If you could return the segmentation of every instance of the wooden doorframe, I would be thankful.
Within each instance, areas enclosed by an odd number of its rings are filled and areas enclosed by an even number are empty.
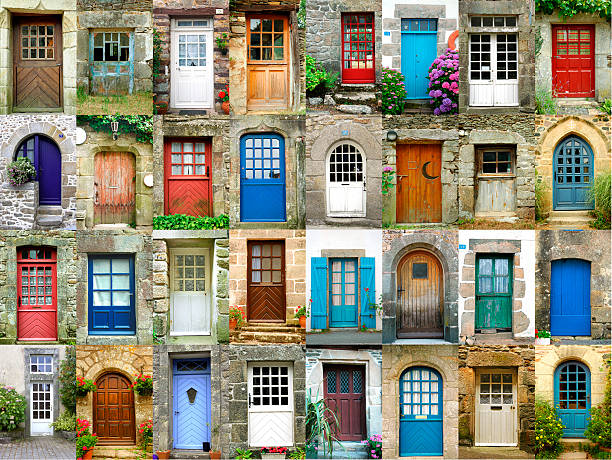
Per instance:
[[[286,323],[286,267],[285,240],[268,239],[270,240],[247,240],[247,313],[247,321],[279,323]],[[251,274],[252,246],[255,244],[281,244],[281,281],[283,289],[283,296],[282,319],[276,320],[268,320],[254,319],[250,316],[251,312],[251,305],[250,300],[252,295],[249,288],[252,279]]]
[[[103,445],[132,445],[136,443],[136,433],[135,404],[134,391],[129,391],[130,397],[130,408],[132,420],[131,427],[133,441],[115,441],[106,439],[106,440],[99,436],[98,444]],[[120,371],[105,371],[96,377],[95,381],[96,385],[104,377],[108,375],[116,375],[124,378],[127,382],[132,383],[131,379],[122,372]],[[93,406],[93,425],[95,430],[97,419],[96,413],[97,401],[97,392],[94,391],[92,400]]]

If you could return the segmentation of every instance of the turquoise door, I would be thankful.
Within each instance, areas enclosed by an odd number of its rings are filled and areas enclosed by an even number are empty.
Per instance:
[[[555,391],[555,405],[562,422],[565,427],[563,437],[584,437],[584,432],[588,424],[590,407],[590,372],[587,366],[577,361],[569,361],[559,365],[555,371],[554,379]]]
[[[437,19],[402,19],[401,26],[401,71],[404,76],[407,95],[407,99],[424,99],[429,98],[428,81],[429,68],[437,56]]]
[[[554,151],[553,162],[553,204],[555,210],[584,210],[593,209],[594,204],[588,193],[592,185],[594,176],[594,166],[593,153],[589,144],[577,136],[571,135],[558,144]]]
[[[174,408],[173,423],[173,448],[178,449],[203,449],[203,443],[210,443],[211,408],[210,359],[190,359],[188,360],[174,360],[173,367],[173,404]]]
[[[331,268],[329,272],[330,278],[329,283],[330,289],[329,293],[330,297],[330,327],[357,327],[358,318],[357,259],[331,259],[330,264]]]

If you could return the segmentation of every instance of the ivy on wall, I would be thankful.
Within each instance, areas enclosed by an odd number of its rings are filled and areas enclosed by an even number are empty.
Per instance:
[[[535,0],[535,7],[537,12],[545,14],[552,14],[555,9],[559,9],[559,15],[562,19],[575,16],[576,14],[583,13],[588,13],[597,14],[601,17],[610,21],[611,9],[611,4],[610,0]]]
[[[88,124],[94,131],[112,134],[111,122],[118,121],[118,134],[135,134],[138,141],[145,143],[152,143],[153,120],[151,116],[141,115],[77,115],[77,124]]]
[[[162,43],[161,33],[157,29],[153,29],[153,54],[152,69],[153,79],[157,78],[160,74],[161,63]]]

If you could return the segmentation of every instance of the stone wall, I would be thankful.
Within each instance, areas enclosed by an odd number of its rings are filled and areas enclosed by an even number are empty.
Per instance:
[[[520,449],[529,452],[533,452],[535,437],[535,351],[533,346],[527,345],[492,345],[488,346],[459,346],[458,356],[459,360],[458,378],[459,382],[459,445],[473,446],[475,441],[475,430],[476,416],[475,412],[477,383],[476,378],[476,371],[488,368],[495,368],[514,369],[517,381],[517,400],[516,409],[518,416],[518,444]]]
[[[611,236],[610,231],[599,231],[577,232],[542,230],[537,232],[536,241],[536,285],[535,290],[536,328],[550,331],[551,262],[555,260],[568,259],[578,259],[590,262],[591,276],[590,284],[591,318],[591,335],[587,337],[576,337],[576,339],[610,339],[611,335],[610,329],[611,279],[610,241]]]
[[[108,372],[119,373],[133,383],[138,374],[153,375],[153,346],[106,346],[78,345],[77,350],[77,356],[76,375],[95,382],[104,374]],[[135,427],[148,420],[153,418],[153,396],[141,396],[134,392]],[[94,420],[93,407],[93,392],[89,392],[85,397],[77,397],[77,418],[88,420],[92,425]],[[136,428],[136,444],[141,443],[142,437]]]
[[[0,52],[2,56],[0,63],[0,114],[12,113],[15,100],[13,63],[12,53],[14,52],[13,39],[12,16],[16,14],[62,14],[62,23],[62,90],[63,112],[69,115],[76,115],[76,70],[77,48],[76,38],[77,32],[77,9],[75,0],[42,0],[25,4],[20,0],[3,0],[0,6]]]
[[[385,230],[383,234],[383,292],[382,296],[383,316],[383,344],[396,342],[398,325],[397,314],[398,305],[397,292],[397,272],[398,266],[404,256],[410,252],[421,249],[433,253],[440,262],[443,271],[444,283],[444,309],[443,313],[444,335],[444,340],[451,343],[457,343],[459,334],[458,323],[457,297],[458,289],[458,257],[457,253],[458,241],[458,235],[456,231],[444,231],[422,230],[417,231]]]
[[[209,344],[229,342],[229,300],[228,285],[229,263],[229,242],[227,230],[210,230],[208,231],[154,231],[153,236],[153,260],[152,273],[154,312],[153,326],[156,337],[169,343],[202,343]],[[211,308],[211,336],[170,336],[171,323],[170,312],[170,251],[171,247],[205,247],[209,249],[211,260],[206,276],[211,278],[210,294],[211,300],[207,308]]]
[[[81,272],[78,263],[75,233],[70,231],[33,231],[29,232],[3,231],[0,235],[0,343],[8,344],[17,343],[17,249],[24,246],[50,246],[56,250],[57,258],[56,270],[57,294],[57,324],[58,340],[61,344],[76,340],[77,322],[77,283]]]
[[[382,416],[383,430],[383,458],[399,458],[399,434],[400,404],[400,392],[399,381],[404,371],[414,366],[420,366],[431,367],[440,373],[443,381],[442,395],[443,403],[443,448],[444,458],[457,459],[458,455],[457,439],[458,435],[458,394],[460,390],[460,382],[458,376],[457,346],[448,345],[412,346],[383,345],[382,375],[383,381],[383,412]]]
[[[38,181],[33,181],[18,187],[13,187],[8,181],[6,167],[15,159],[17,151],[21,144],[31,136],[37,134],[50,138],[58,146],[61,156],[61,204],[62,210],[59,228],[70,229],[76,229],[76,157],[75,136],[76,126],[75,117],[66,115],[44,114],[32,115],[9,115],[0,117],[0,189],[2,196],[0,203],[0,213],[3,217],[0,227],[14,229],[26,229],[37,228],[38,196]]]
[[[382,171],[380,154],[382,133],[380,117],[359,115],[333,115],[327,112],[309,112],[306,124],[306,206],[307,222],[309,226],[336,225],[367,227],[381,227],[381,189]],[[364,156],[365,181],[367,190],[365,216],[361,217],[329,217],[327,198],[328,159],[331,152],[337,145],[344,142],[354,144]]]
[[[152,7],[152,0],[122,0],[118,2],[113,2],[109,0],[77,0],[77,6],[79,11],[106,10],[123,10],[146,11],[151,11]]]
[[[133,224],[138,229],[150,229],[152,222],[153,200],[153,188],[146,185],[144,181],[145,177],[153,174],[153,149],[151,144],[137,141],[135,134],[120,133],[115,141],[110,133],[102,132],[96,132],[87,123],[79,126],[86,131],[87,136],[86,141],[77,147],[77,162],[78,171],[77,194],[77,228],[81,230],[94,228],[95,176],[95,155],[104,152],[129,152],[133,154],[135,159],[135,221],[121,223],[126,225]]]
[[[214,216],[228,213],[227,191],[230,172],[230,154],[229,119],[224,117],[172,115],[158,116],[154,117],[153,140],[153,168],[154,178],[153,199],[153,214],[156,216],[165,214],[164,205],[165,201],[164,146],[164,140],[172,137],[195,138],[207,138],[211,140],[212,152],[212,161],[211,166],[213,202],[212,210]]]
[[[77,281],[77,297],[78,301],[77,314],[77,340],[79,344],[106,345],[132,344],[146,345],[152,343],[154,305],[151,272],[153,260],[153,241],[150,233],[107,231],[77,231],[78,270],[83,276]],[[119,335],[109,336],[88,334],[88,254],[128,254],[134,257],[134,274],[135,284],[134,299],[136,322],[136,335]]]
[[[230,127],[229,166],[230,175],[228,192],[230,224],[231,228],[305,228],[305,194],[303,182],[304,170],[304,142],[305,122],[303,116],[280,115],[276,116],[262,115],[253,116],[232,118]],[[282,223],[270,222],[244,223],[240,221],[240,167],[240,139],[244,134],[273,133],[284,137],[285,157],[285,186],[286,222]]]
[[[374,13],[374,26],[375,54],[374,59],[376,74],[376,81],[380,84],[381,74],[381,42],[382,33],[381,2],[374,0],[337,0],[333,2],[326,0],[308,0],[306,8],[307,21],[306,34],[306,53],[310,55],[328,71],[339,73],[339,83],[342,78],[342,38],[342,14],[351,12],[368,13]]]

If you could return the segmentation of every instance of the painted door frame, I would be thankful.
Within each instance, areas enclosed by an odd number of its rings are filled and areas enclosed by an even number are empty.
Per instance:
[[[596,30],[594,24],[569,24],[556,23],[551,24],[552,44],[551,60],[552,76],[552,91],[554,97],[571,98],[595,97],[595,54]],[[590,32],[590,54],[589,58],[591,66],[590,68],[591,72],[590,84],[591,90],[587,92],[569,93],[569,91],[562,92],[556,90],[555,83],[555,77],[558,70],[558,62],[564,58],[566,59],[570,56],[583,56],[581,55],[569,55],[569,36],[568,39],[568,54],[564,55],[556,54],[558,50],[557,46],[558,40],[557,31],[565,29],[569,32],[570,28],[579,29],[588,29]],[[580,46],[578,50],[580,53]],[[567,73],[570,73],[568,69]]]
[[[102,438],[98,431],[98,445],[130,445],[135,444],[136,438],[135,402],[134,391],[125,392],[129,395],[129,402],[132,422],[131,427],[133,441],[125,440],[120,441],[105,439]],[[95,380],[97,386],[101,379],[110,374],[118,376],[131,383],[131,379],[128,377],[121,371],[110,370],[101,373]],[[93,429],[96,430],[97,414],[97,405],[98,393],[93,391],[92,405],[93,407]]]
[[[585,409],[579,410],[585,414],[584,426],[587,426],[590,417],[592,385],[591,384],[591,375],[590,368],[583,362],[576,360],[568,360],[557,365],[554,372],[554,404],[560,418],[563,418],[563,415],[571,415],[573,411],[577,411],[580,409],[560,409],[560,388],[559,375],[564,367],[572,364],[582,368],[582,369],[586,374],[586,400]],[[564,426],[563,432],[564,430],[563,438],[580,438],[584,437],[584,431],[576,430],[573,432],[567,434],[568,427]],[[577,387],[575,393],[579,391]]]
[[[407,94],[406,99],[429,99],[427,78],[422,78],[422,90],[420,95],[416,95],[410,96],[409,86],[410,87],[408,79],[416,80],[420,77],[426,77],[428,73],[428,69],[437,57],[438,25],[438,18],[401,18],[400,22],[401,26],[400,51],[401,63],[401,71],[404,76],[404,80]],[[416,66],[416,62],[413,64],[412,60],[417,61],[419,54],[423,50],[415,49],[408,49],[409,46],[416,45],[416,41],[419,37],[424,40],[433,37],[433,58],[427,66],[422,69],[426,71],[426,75],[419,75],[415,70]],[[403,24],[407,20],[410,28],[411,21],[418,21],[419,25],[417,30],[404,30]],[[436,24],[436,30],[428,30],[426,31],[420,30],[420,23],[428,22],[428,29],[432,28],[429,26],[432,22]],[[414,54],[408,55],[408,51],[414,51]],[[411,62],[407,62],[407,57],[411,57]],[[424,60],[431,56],[424,55]],[[415,85],[415,92],[418,90]],[[403,52],[406,51],[406,56]]]
[[[35,379],[31,379],[29,393],[30,391],[30,436],[51,436],[55,433],[53,428],[48,425],[54,421],[54,383],[51,381],[35,381]],[[34,412],[34,404],[35,402],[33,398],[34,390],[34,385],[49,385],[50,387],[49,391],[50,397],[49,401],[50,405],[50,418],[42,421],[35,422],[33,414]],[[41,425],[35,432],[34,429],[36,425]],[[43,428],[44,426],[44,431],[38,431],[38,429]],[[40,405],[40,399],[36,402]],[[47,394],[46,390],[43,394]],[[40,408],[38,410],[40,413]]]
[[[367,208],[366,206],[367,192],[367,158],[358,144],[349,140],[343,140],[337,142],[330,148],[326,157],[326,215],[330,217],[365,217]],[[335,149],[343,144],[352,145],[356,150],[355,155],[361,155],[362,171],[362,181],[351,181],[345,182],[343,180],[339,186],[331,182],[331,170],[330,172],[331,157]],[[357,212],[350,211],[344,212],[335,212],[331,210],[331,198],[333,193],[341,186],[345,193],[355,193],[356,190],[361,190],[362,212]]]
[[[558,183],[557,179],[558,169],[557,159],[561,150],[570,139],[578,142],[579,145],[583,148],[587,155],[588,161],[590,182],[589,185],[592,184],[595,176],[595,164],[593,150],[588,141],[577,135],[573,134],[565,137],[555,146],[553,153],[552,166],[553,175],[552,179],[553,183],[552,191],[553,195],[553,209],[556,211],[561,211],[566,210],[570,211],[575,210],[587,210],[594,209],[594,203],[590,206],[560,206],[558,202],[559,198]],[[582,173],[580,177],[584,177],[584,173]],[[566,178],[567,173],[564,173],[564,177]],[[571,173],[573,178],[574,174],[575,173]],[[574,186],[572,190],[576,190]],[[584,167],[583,163],[580,164]]]
[[[480,298],[504,298],[508,309],[504,314],[508,316],[505,319],[509,321],[509,326],[497,326],[496,329],[505,329],[512,330],[513,326],[513,307],[514,293],[513,289],[514,277],[514,254],[482,253],[476,253],[475,280],[475,330],[488,329],[493,329],[484,327],[479,322],[479,304]],[[502,293],[496,292],[496,276],[495,260],[504,259],[508,261],[508,272],[507,276],[508,284],[508,293]],[[480,274],[479,261],[482,259],[492,259],[491,275],[483,275],[491,278],[493,292],[489,292],[481,293],[480,288]]]
[[[475,391],[475,400],[474,398],[475,410],[474,412],[475,416],[475,446],[518,446],[518,431],[519,427],[518,412],[518,403],[517,399],[518,393],[518,381],[517,370],[514,368],[510,369],[506,368],[486,368],[475,368],[475,372],[476,382],[474,387]],[[484,373],[497,374],[512,374],[512,387],[513,403],[511,406],[511,415],[513,428],[512,439],[513,441],[509,443],[483,442],[479,441],[481,434],[479,418],[480,394],[481,396],[480,385],[480,375]],[[497,407],[500,406],[490,403],[488,405]]]

